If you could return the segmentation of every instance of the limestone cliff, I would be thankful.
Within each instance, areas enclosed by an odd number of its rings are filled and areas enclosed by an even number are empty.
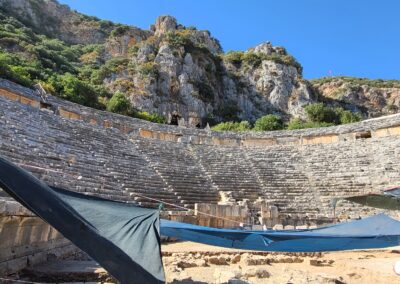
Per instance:
[[[322,98],[335,102],[339,102],[346,105],[350,108],[363,112],[370,117],[374,117],[396,113],[400,110],[400,82],[395,80],[374,80],[346,77],[336,77],[332,78],[324,78],[311,81],[315,89],[321,94]]]
[[[251,122],[266,114],[273,113],[279,114],[285,120],[304,116],[303,106],[316,101],[327,101],[332,104],[339,104],[348,108],[362,111],[365,115],[374,116],[395,111],[399,108],[399,88],[377,88],[349,83],[317,81],[312,84],[302,78],[302,66],[282,47],[274,46],[268,41],[243,52],[223,52],[218,40],[211,36],[210,32],[178,24],[176,19],[170,16],[160,16],[148,31],[87,16],[71,10],[68,6],[59,4],[56,0],[0,0],[0,62],[7,70],[0,73],[2,77],[29,85],[38,82],[44,83],[49,91],[68,99],[91,106],[105,108],[111,96],[119,90],[128,98],[134,110],[158,114],[166,118],[168,123],[189,126],[205,126],[207,122],[213,123],[234,120],[247,120]],[[63,84],[72,80],[67,73],[77,78],[73,83],[76,88],[63,88]],[[98,99],[99,103],[92,104],[87,101]]]
[[[313,94],[308,85],[301,77],[301,68],[284,60],[289,58],[293,60],[282,47],[273,47],[271,43],[264,43],[243,53],[238,53],[239,60],[232,59],[229,53],[224,55],[217,40],[212,37],[209,32],[186,28],[178,24],[174,18],[169,16],[162,16],[157,19],[156,23],[151,29],[154,34],[146,39],[130,47],[130,52],[118,55],[127,57],[132,68],[128,72],[125,68],[105,79],[105,85],[113,91],[121,91],[128,94],[132,103],[136,108],[158,113],[164,115],[170,123],[178,121],[189,126],[204,125],[206,121],[213,122],[239,119],[252,121],[267,113],[279,113],[286,117],[297,116],[303,116],[303,110],[302,106],[313,101]]]
[[[66,5],[62,5],[55,0],[0,0],[0,9],[19,20],[39,34],[44,34],[51,37],[56,38],[71,44],[85,44],[104,43],[112,31],[119,27],[124,28],[140,37],[145,32],[137,28],[113,23],[109,21],[101,20],[95,17],[85,15],[72,10]]]

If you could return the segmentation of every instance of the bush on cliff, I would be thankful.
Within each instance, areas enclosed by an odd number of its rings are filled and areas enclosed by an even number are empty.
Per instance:
[[[270,114],[265,116],[264,116],[256,120],[253,130],[258,131],[269,131],[280,130],[284,128],[283,123],[280,117],[276,115]]]
[[[352,112],[348,110],[344,110],[343,108],[339,107],[334,108],[328,106],[323,103],[315,103],[309,105],[305,107],[305,109],[309,122],[317,123],[340,124],[344,124],[356,122],[360,121],[362,118],[360,113]]]
[[[166,119],[164,117],[159,115],[155,113],[151,114],[143,111],[144,112],[134,112],[132,116],[137,118],[145,120],[156,123],[160,123],[162,124],[166,123]]]
[[[249,122],[245,121],[241,121],[243,122],[226,122],[220,123],[212,127],[211,129],[215,131],[229,131],[238,132],[247,131],[251,130],[251,126]]]
[[[117,91],[112,97],[109,101],[107,105],[107,110],[111,112],[117,113],[125,115],[129,115],[131,112],[131,106],[130,102],[126,96],[122,93]]]
[[[243,60],[244,53],[239,51],[228,51],[224,56],[224,58],[226,61],[238,66],[240,66]]]
[[[74,75],[68,73],[60,76],[54,75],[49,78],[48,82],[52,87],[59,95],[61,97],[67,100],[80,104],[91,107],[99,107],[97,94],[95,89],[89,84],[76,78]]]
[[[192,48],[194,45],[190,38],[191,31],[189,30],[181,30],[183,31],[178,31],[168,32],[166,39],[167,43],[176,48],[182,47],[182,46],[186,48]]]
[[[28,73],[22,66],[18,65],[19,64],[17,60],[9,54],[3,53],[0,50],[0,77],[10,80],[25,86],[29,87],[33,84]]]
[[[361,121],[362,117],[360,113],[342,109],[343,108],[336,108],[335,110],[339,117],[340,123],[341,124],[345,124],[352,123],[356,122]]]
[[[332,126],[334,125],[333,123],[321,122],[316,122],[304,121],[300,119],[292,119],[288,124],[287,129],[290,130],[301,129],[312,128],[316,128]]]
[[[338,118],[337,114],[334,109],[331,108],[327,106],[323,103],[313,103],[315,104],[306,105],[305,110],[307,117],[310,122],[321,123],[321,122],[332,123],[337,124],[338,120]]]

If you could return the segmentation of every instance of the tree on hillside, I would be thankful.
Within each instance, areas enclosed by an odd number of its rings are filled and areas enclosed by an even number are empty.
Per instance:
[[[278,115],[269,114],[260,118],[255,122],[254,129],[256,131],[267,131],[280,130],[284,128],[283,123],[281,119]]]

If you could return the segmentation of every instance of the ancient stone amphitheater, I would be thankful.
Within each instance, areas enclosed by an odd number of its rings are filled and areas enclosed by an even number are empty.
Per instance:
[[[230,204],[237,202],[247,203],[250,208],[260,200],[277,209],[280,223],[291,223],[287,220],[311,220],[315,223],[324,219],[332,219],[334,213],[343,218],[352,218],[372,213],[373,209],[353,205],[343,201],[335,202],[336,198],[362,194],[400,185],[400,114],[365,121],[358,123],[328,128],[258,133],[217,133],[206,130],[192,129],[157,124],[88,108],[20,86],[5,80],[0,80],[0,155],[16,163],[51,185],[111,199],[132,202],[148,207],[157,207],[161,200],[166,203],[166,216],[185,216],[196,223],[196,211],[192,215],[181,208],[208,207],[221,201],[221,196],[229,196]],[[4,194],[0,193],[0,270],[0,274],[10,273],[33,263],[42,261],[52,255],[60,255],[72,249],[72,245],[50,227]],[[168,204],[178,204],[182,210]],[[233,218],[233,213],[222,213]]]

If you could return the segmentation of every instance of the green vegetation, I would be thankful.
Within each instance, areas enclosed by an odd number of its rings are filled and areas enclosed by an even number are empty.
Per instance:
[[[0,77],[5,78],[30,88],[36,83],[41,83],[45,90],[64,99],[87,106],[131,116],[158,123],[165,123],[165,118],[157,114],[151,114],[133,110],[129,101],[125,94],[118,92],[111,96],[104,87],[103,80],[112,74],[123,71],[129,68],[129,60],[125,58],[112,58],[106,61],[102,60],[105,48],[103,44],[69,45],[59,40],[36,34],[15,19],[7,16],[0,12]],[[147,76],[157,75],[157,66],[152,61],[138,66],[138,73]],[[111,36],[118,36],[124,34],[130,27],[119,25],[111,32]],[[109,22],[103,20],[102,25],[110,26]]]
[[[169,44],[174,47],[181,47],[179,46],[188,47],[193,47],[194,45],[190,38],[190,30],[184,30],[180,31],[168,32],[166,39],[168,43]]]
[[[15,19],[7,16],[0,12],[0,76],[25,86],[29,87],[38,82],[46,86],[47,90],[51,90],[53,94],[74,102],[93,107],[102,108],[104,107],[98,103],[98,95],[107,95],[101,85],[93,83],[90,79],[91,74],[99,67],[98,57],[103,51],[103,47],[99,45],[69,45],[57,39],[51,39],[43,35],[35,34],[31,29],[26,27]],[[86,62],[81,61],[82,57]]]
[[[276,115],[271,114],[262,117],[256,120],[253,130],[258,131],[269,131],[280,130],[284,128],[284,126],[282,121],[280,117]]]
[[[301,129],[312,128],[318,128],[331,126],[335,125],[333,123],[321,122],[316,122],[304,121],[300,119],[293,119],[288,123],[287,128],[289,130]]]
[[[315,128],[326,127],[335,125],[351,123],[360,121],[362,118],[361,114],[356,112],[352,112],[339,107],[332,107],[328,106],[323,103],[316,103],[305,106],[305,111],[307,116],[307,120],[297,119],[293,119],[285,126],[280,116],[271,114],[266,115],[256,120],[253,128],[247,121],[237,122],[226,122],[215,125],[211,130],[218,131],[233,131],[237,132],[242,131],[272,131],[285,129],[292,130],[296,129]],[[243,122],[248,127],[240,127]]]
[[[80,104],[92,107],[101,108],[98,103],[96,91],[91,85],[85,82],[80,80],[71,74],[67,73],[68,74],[57,76],[53,76],[49,78],[48,83],[59,95],[61,97],[67,100]]]
[[[296,68],[301,75],[302,71],[302,66],[298,63],[294,57],[286,54],[287,53],[280,54],[277,53],[269,55],[262,53],[254,52],[250,51],[246,52],[234,51],[228,51],[224,56],[224,60],[231,63],[236,66],[240,68],[243,64],[246,67],[255,67],[255,68],[259,67],[264,60],[269,61],[273,61],[277,63],[292,66]]]
[[[134,112],[132,116],[138,118],[149,121],[157,123],[162,123],[162,124],[166,123],[166,119],[164,117],[157,114],[156,113],[150,114],[147,112]]]
[[[115,37],[120,36],[124,34],[128,31],[129,31],[130,27],[128,26],[123,25],[119,25],[113,30],[112,30],[110,35],[113,37]]]
[[[226,61],[238,66],[242,64],[244,52],[236,51],[230,51],[226,53],[223,58],[224,58]]]
[[[159,66],[154,61],[160,41],[166,41],[175,48],[174,52],[182,57],[182,49],[191,53],[194,61],[207,71],[199,82],[192,82],[196,89],[198,98],[205,102],[213,102],[216,96],[214,89],[222,79],[222,75],[228,74],[223,65],[222,60],[242,68],[259,67],[264,60],[268,60],[295,67],[301,74],[302,66],[283,49],[269,55],[252,51],[246,52],[229,52],[225,54],[213,54],[206,46],[192,41],[196,29],[192,27],[168,33],[165,37],[150,36],[144,43],[151,44],[154,48],[146,58],[145,62],[136,65],[132,60],[116,57],[109,59],[104,44],[79,44],[73,45],[39,34],[14,18],[6,16],[0,9],[0,76],[25,86],[31,87],[40,82],[44,88],[52,94],[73,102],[92,107],[160,123],[165,123],[164,116],[133,110],[126,94],[140,88],[140,83],[136,86],[129,77],[117,76],[109,89],[121,91],[113,94],[105,88],[104,82],[117,73],[132,73],[139,74],[143,77],[158,78]],[[323,103],[313,104],[306,107],[307,121],[293,120],[286,127],[278,115],[265,115],[254,123],[254,127],[247,121],[238,122],[238,114],[240,110],[235,101],[227,101],[215,112],[227,122],[212,127],[217,131],[271,131],[285,128],[292,129],[327,126],[355,122],[361,120],[361,115],[341,108],[327,106]],[[347,77],[323,78],[312,82],[322,83],[340,79],[344,82],[377,87],[400,87],[400,81],[371,80]],[[108,30],[106,34],[115,37],[120,36],[129,31],[129,27],[124,25],[115,25],[110,22],[82,16],[78,21],[94,21]],[[137,54],[142,43],[133,42],[128,51],[130,57]],[[236,86],[246,88],[246,86],[238,80]]]
[[[157,123],[166,123],[166,119],[164,117],[154,113],[152,114],[142,111],[137,111],[133,110],[128,98],[124,94],[120,92],[116,92],[109,101],[107,105],[107,110],[111,112],[117,113],[130,116],[141,119]]]
[[[124,94],[120,92],[116,92],[109,101],[107,105],[107,110],[111,112],[117,113],[125,115],[129,115],[131,111],[131,105],[128,99]]]
[[[353,85],[358,85],[356,86],[365,85],[370,87],[383,88],[400,88],[400,80],[388,80],[376,79],[376,80],[364,78],[359,78],[343,76],[339,76],[335,77],[326,77],[310,80],[314,84],[322,84],[334,82],[345,83],[349,83]]]
[[[226,122],[220,123],[212,127],[211,129],[215,131],[227,131],[240,132],[247,131],[251,130],[251,126],[249,122],[245,121],[241,121],[243,122]]]
[[[140,64],[138,67],[138,72],[143,76],[157,77],[158,73],[157,63],[153,62],[147,62]]]
[[[314,103],[316,104],[311,104],[305,107],[305,109],[309,122],[316,123],[340,124],[344,124],[356,122],[361,120],[362,118],[360,113],[355,113],[348,110],[344,110],[343,108],[339,107],[334,108],[328,106],[323,103]]]
[[[318,123],[322,122],[331,123],[337,123],[338,118],[337,114],[333,108],[327,106],[323,103],[316,103],[305,106],[305,109],[308,119],[310,122],[314,122]]]

